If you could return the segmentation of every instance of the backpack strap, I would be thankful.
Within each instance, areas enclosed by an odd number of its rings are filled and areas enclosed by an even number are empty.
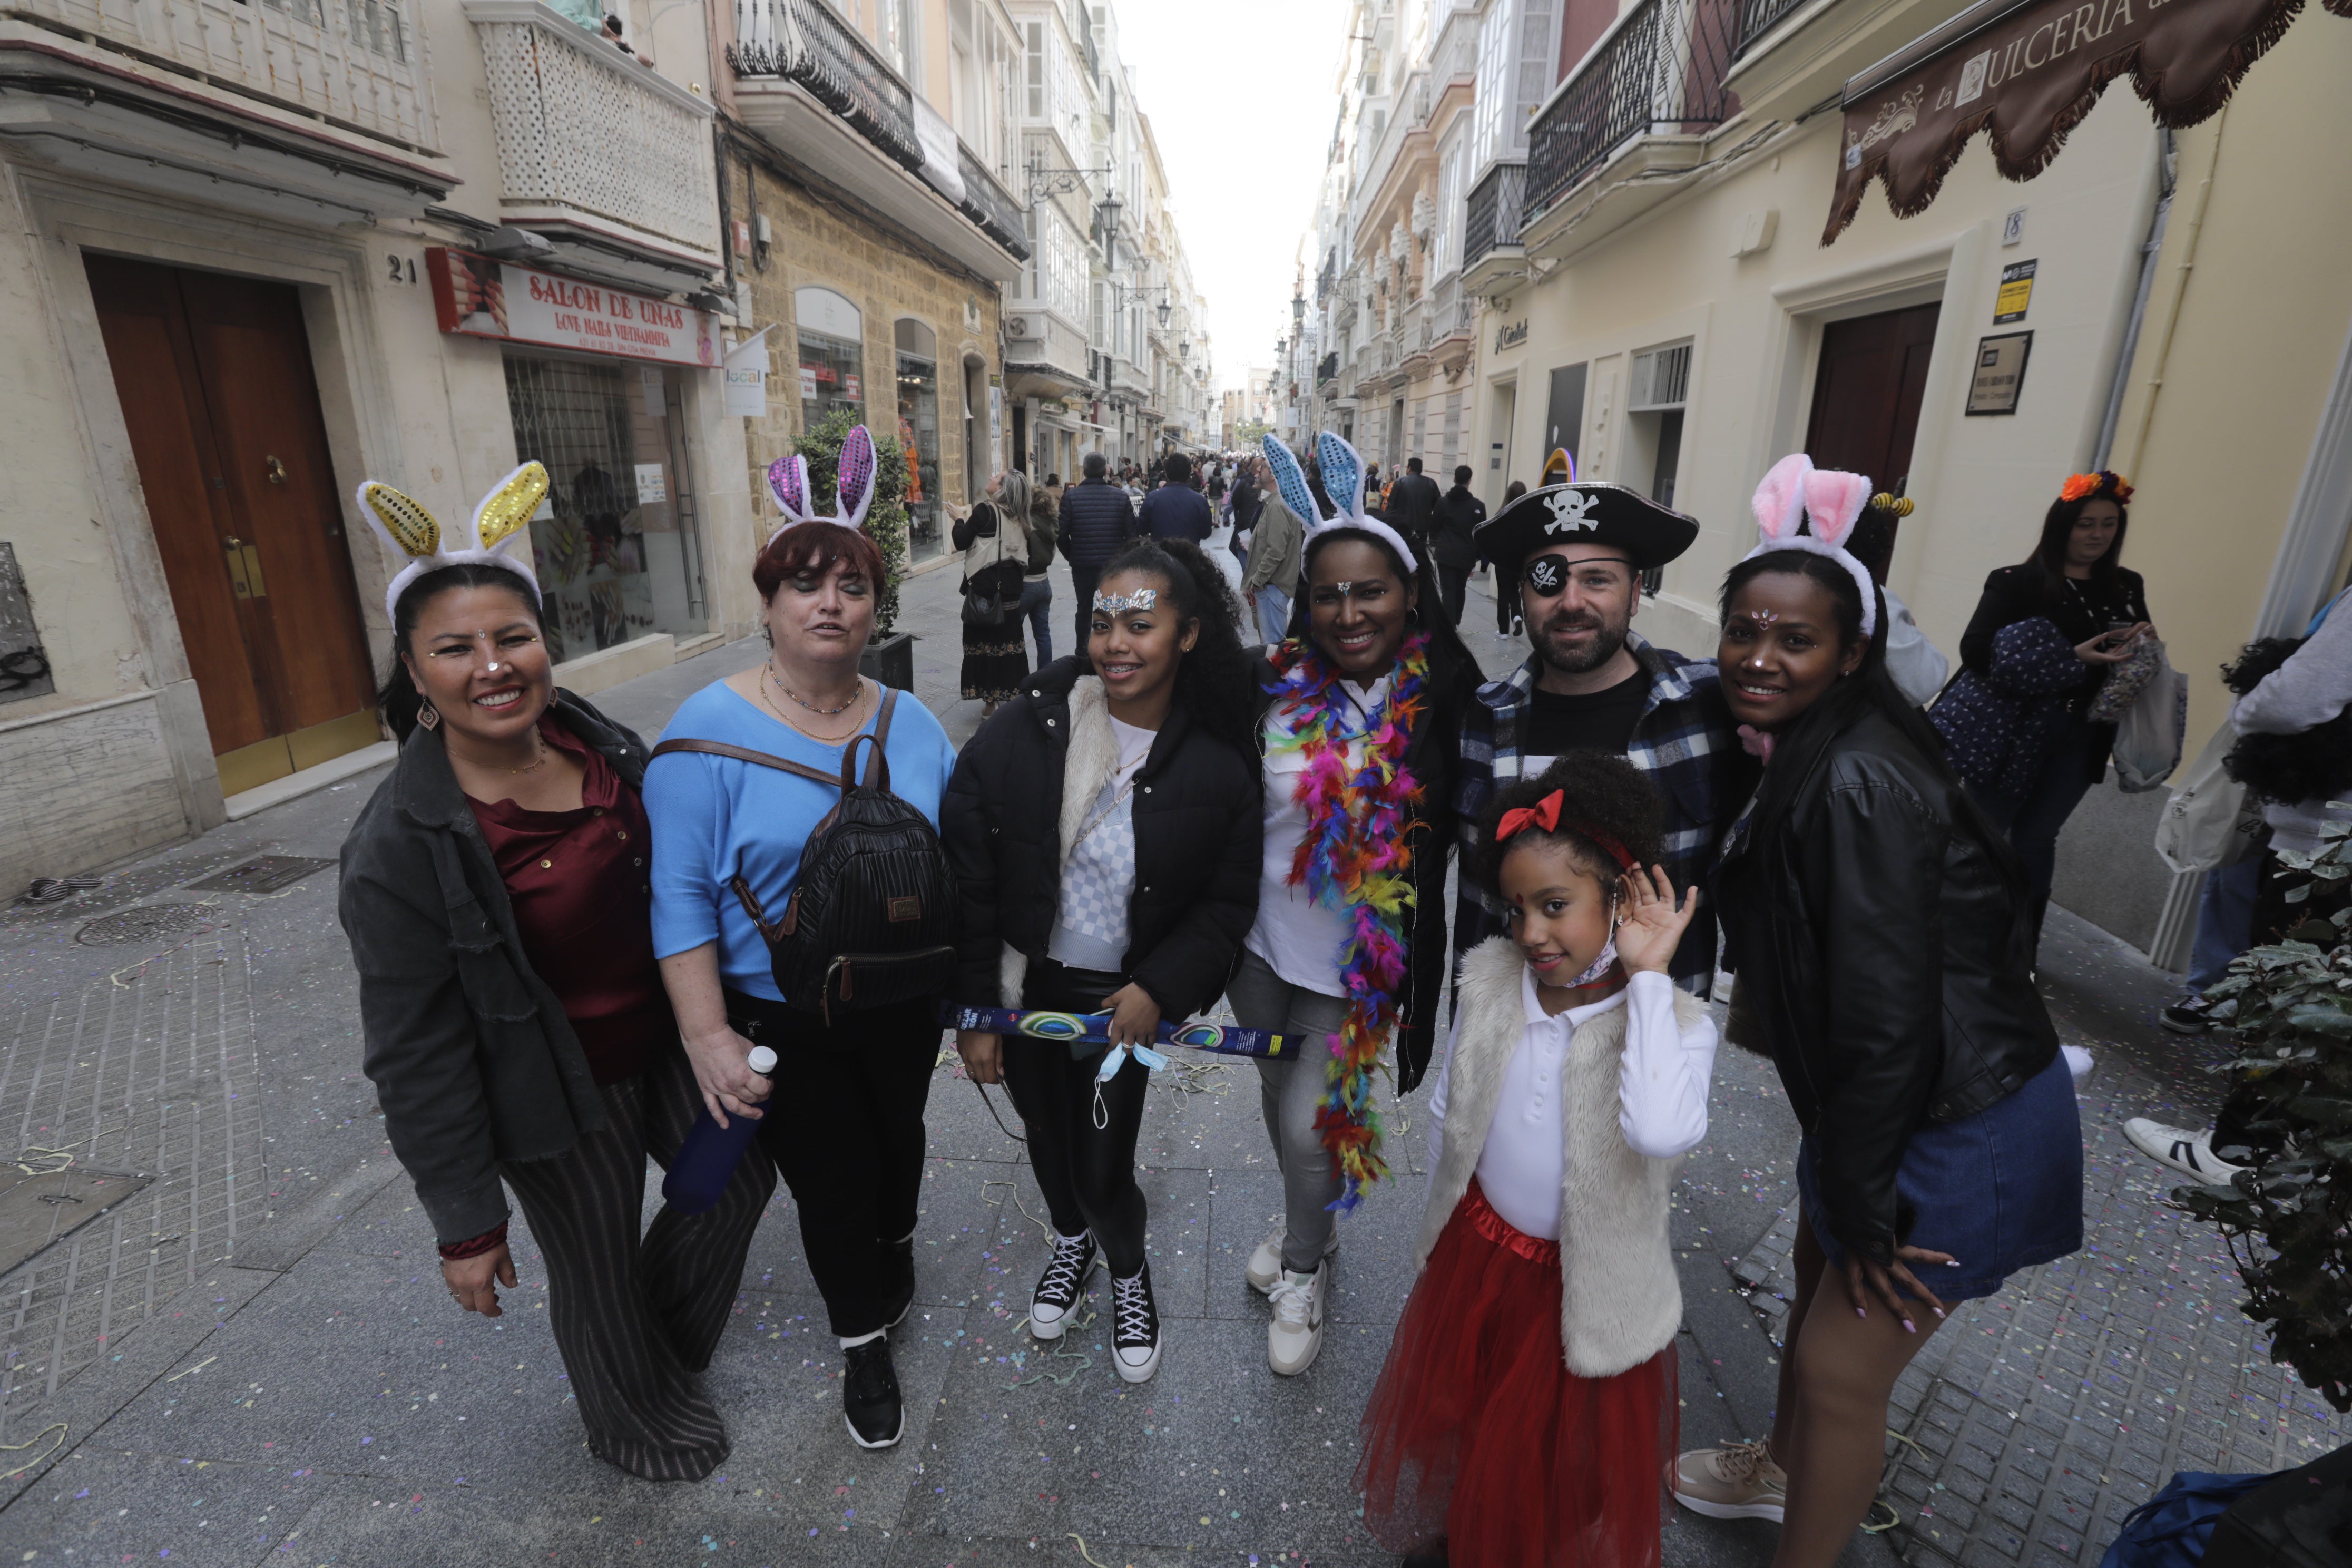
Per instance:
[[[886,686],[874,733],[854,736],[845,750],[841,776],[835,782],[846,795],[852,784],[856,758],[861,742],[871,742],[873,748],[867,758],[863,784],[867,789],[878,788],[884,793],[889,793],[888,769],[886,750],[898,692]]]
[[[664,741],[655,747],[648,760],[675,752],[697,752],[724,756],[743,762],[769,767],[827,784],[839,784],[836,776],[765,752],[724,742],[698,739],[681,738]]]

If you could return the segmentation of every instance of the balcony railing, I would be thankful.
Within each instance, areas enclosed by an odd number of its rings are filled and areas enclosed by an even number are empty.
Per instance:
[[[1026,260],[1032,250],[1024,231],[1024,212],[1016,201],[967,147],[959,142],[959,168],[966,195],[959,208],[1016,258]]]
[[[1803,4],[1805,0],[1742,0],[1737,53],[1743,56],[1755,41]]]
[[[544,5],[520,0],[471,0],[466,9],[482,50],[500,168],[502,213],[519,221],[571,218],[614,237],[638,236],[667,248],[682,247],[715,262],[720,250],[709,100],[656,73]]]
[[[1727,116],[1727,98],[1722,85],[1743,0],[1642,0],[1587,57],[1530,128],[1525,200],[1527,213],[1540,212],[1592,172],[1630,138],[1646,134],[1684,134],[1719,124]]]
[[[1318,384],[1331,382],[1338,377],[1339,367],[1339,357],[1335,350],[1325,354],[1318,365],[1317,379]]]
[[[1497,247],[1517,246],[1519,238],[1526,164],[1518,161],[1496,163],[1473,189],[1466,203],[1463,266],[1467,269]]]
[[[857,130],[895,162],[919,172],[924,161],[915,124],[911,89],[822,0],[736,0],[737,41],[728,47],[728,61],[740,76],[777,76],[798,83]]]
[[[1458,275],[1449,275],[1432,295],[1430,306],[1430,337],[1433,344],[1470,334],[1475,323],[1475,300],[1465,294]]]
[[[413,24],[396,0],[265,0],[254,5],[233,0],[184,0],[170,5],[127,5],[100,0],[10,0],[9,13],[173,66],[218,86],[265,102],[280,103],[415,150],[432,150],[437,132]]]

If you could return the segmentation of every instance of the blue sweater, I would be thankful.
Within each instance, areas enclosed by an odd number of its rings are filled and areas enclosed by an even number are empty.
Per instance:
[[[656,955],[664,958],[718,941],[720,979],[728,988],[782,1002],[765,942],[727,883],[740,871],[772,921],[781,918],[795,881],[804,839],[840,799],[839,790],[774,769],[711,754],[661,755],[646,767],[643,796],[654,837],[652,923]],[[811,741],[719,681],[709,685],[684,703],[662,733],[665,739],[694,738],[730,743],[835,773],[844,750]],[[887,751],[891,789],[937,826],[940,799],[957,757],[940,722],[919,700],[902,691],[897,702]]]

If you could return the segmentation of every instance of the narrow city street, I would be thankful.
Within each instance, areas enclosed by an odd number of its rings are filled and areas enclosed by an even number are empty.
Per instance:
[[[1388,1564],[1364,1536],[1349,1483],[1360,1412],[1408,1287],[1424,1166],[1420,1093],[1389,1110],[1396,1170],[1344,1224],[1322,1358],[1295,1381],[1267,1372],[1264,1307],[1241,1268],[1281,1203],[1247,1067],[1193,1058],[1155,1081],[1140,1158],[1169,1350],[1155,1382],[1126,1386],[1107,1367],[1099,1318],[1050,1351],[1018,1331],[1044,1252],[1041,1205],[1017,1144],[945,1055],[932,1083],[915,1310],[895,1337],[910,1421],[900,1447],[862,1453],[843,1432],[837,1351],[807,1275],[789,1196],[772,1203],[708,1385],[730,1428],[732,1458],[707,1482],[663,1486],[633,1479],[587,1456],[544,1313],[544,1274],[517,1215],[518,1290],[496,1322],[456,1310],[439,1283],[432,1233],[380,1132],[335,904],[338,844],[381,771],[301,797],[113,872],[75,898],[0,917],[0,1124],[20,1191],[70,1160],[86,1186],[58,1205],[0,1194],[11,1244],[91,1203],[103,1211],[0,1279],[0,1557],[46,1565],[747,1564]],[[1957,1312],[1898,1389],[1889,1501],[1902,1523],[1848,1550],[1846,1563],[2089,1564],[2120,1518],[2175,1469],[2276,1470],[2342,1443],[2347,1426],[2265,1360],[2217,1238],[2168,1205],[2168,1174],[2127,1149],[2116,1123],[2131,1113],[2196,1123],[2210,1112],[2210,1047],[2152,1027],[2168,980],[2104,931],[2056,913],[2041,977],[2066,1037],[2096,1058],[2081,1091],[2088,1156],[2084,1249]],[[1771,1411],[1796,1131],[1769,1064],[1727,1047],[1717,1066],[1709,1137],[1685,1165],[1675,1222],[1685,1316],[1678,1343],[1684,1447],[1763,1432]],[[917,631],[917,691],[962,742],[979,717],[955,692],[955,572],[911,580],[902,623]],[[737,643],[599,694],[605,710],[652,737],[685,695],[758,657],[757,642]],[[1777,1527],[1674,1512],[1664,1535],[1668,1563],[1762,1565]],[[1484,581],[1470,595],[1471,642],[1490,672],[1507,667]]]

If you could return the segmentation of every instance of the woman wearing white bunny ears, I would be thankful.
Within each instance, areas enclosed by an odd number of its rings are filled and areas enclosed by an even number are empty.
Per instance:
[[[776,985],[768,945],[732,886],[740,881],[765,911],[783,911],[793,897],[804,840],[842,799],[834,785],[728,754],[664,753],[646,771],[646,801],[653,821],[653,931],[666,982],[708,1106],[716,1117],[758,1116],[761,1081],[746,1064],[754,1042],[777,1050],[787,1096],[809,1113],[761,1127],[759,1142],[794,1194],[808,1265],[845,1350],[845,1416],[853,1439],[870,1448],[897,1443],[903,1412],[886,1331],[905,1317],[914,1295],[913,1242],[925,1139],[923,1114],[940,1037],[935,998],[868,1008],[829,1024],[809,998],[786,998]],[[858,674],[885,579],[883,556],[860,526],[873,494],[874,444],[861,425],[843,445],[832,514],[820,514],[804,458],[779,459],[767,476],[782,521],[751,569],[772,654],[757,666],[709,685],[679,707],[663,739],[719,742],[838,777],[845,746],[866,733],[879,736],[890,790],[936,825],[955,752],[929,710]]]
[[[1749,750],[1766,760],[1760,784],[1727,835],[1714,882],[1731,962],[1805,1133],[1799,1159],[1798,1280],[1770,1438],[1682,1455],[1671,1479],[1677,1500],[1700,1513],[1783,1521],[1775,1568],[1828,1568],[1865,1518],[1880,1475],[1886,1401],[1896,1378],[1955,1301],[1994,1294],[2009,1274],[2081,1246],[2082,1146],[2075,1101],[2052,1024],[2031,979],[2029,890],[2023,867],[1946,763],[1936,732],[1886,674],[1883,599],[1845,544],[1872,492],[1864,475],[1814,470],[1801,454],[1776,464],[1755,495],[1762,542],[1726,576],[1718,662],[1725,694]]]
[[[398,763],[362,812],[343,847],[340,910],[360,981],[366,1072],[376,1085],[389,1138],[440,1241],[442,1279],[457,1307],[496,1318],[519,1273],[507,1244],[509,1187],[525,1212],[546,1273],[549,1317],[593,1454],[647,1480],[699,1479],[728,1456],[727,1431],[695,1377],[708,1363],[734,1302],[747,1248],[775,1181],[762,1162],[744,1162],[717,1207],[688,1221],[671,1213],[643,1226],[646,1157],[667,1164],[692,1123],[699,1100],[656,962],[649,916],[646,814],[639,795],[647,752],[637,736],[553,684],[525,525],[549,488],[545,469],[533,461],[493,486],[461,532],[389,485],[362,484],[359,510],[407,563],[386,594],[394,647],[381,712],[402,743]]]

